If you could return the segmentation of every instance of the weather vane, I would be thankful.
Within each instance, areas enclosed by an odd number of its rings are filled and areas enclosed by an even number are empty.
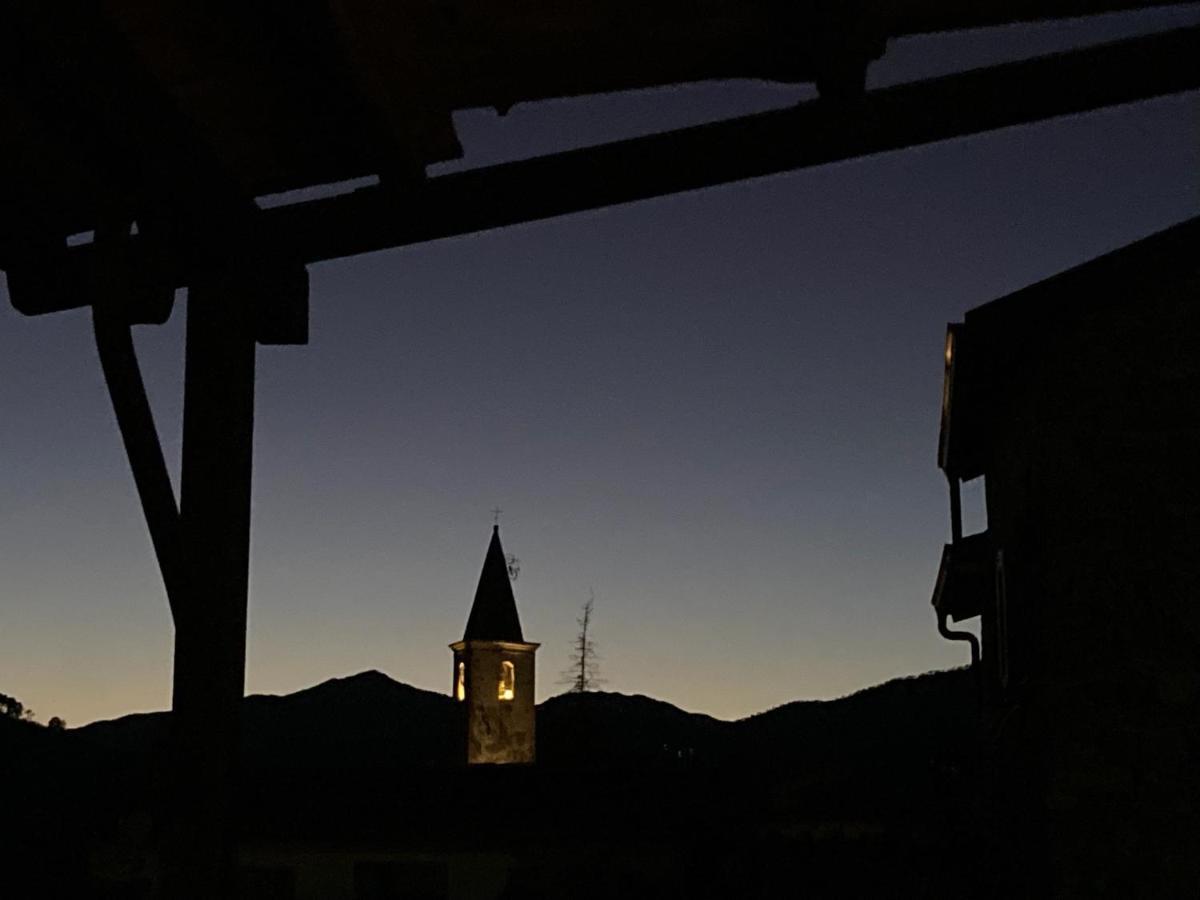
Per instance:
[[[491,512],[493,513],[494,521],[494,526],[498,527],[500,516],[503,510],[499,506],[492,508]]]

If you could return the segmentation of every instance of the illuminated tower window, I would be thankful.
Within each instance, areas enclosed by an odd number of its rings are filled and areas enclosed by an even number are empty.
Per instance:
[[[501,664],[498,694],[500,700],[510,701],[514,699],[515,687],[515,672],[513,663],[508,661],[503,661]]]
[[[465,663],[459,662],[457,668],[456,698],[460,701],[464,701],[466,692],[465,689]]]

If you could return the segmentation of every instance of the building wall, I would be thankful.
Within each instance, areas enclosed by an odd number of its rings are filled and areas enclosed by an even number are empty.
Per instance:
[[[1014,856],[1041,856],[1042,865],[1024,871],[1052,896],[1173,896],[1176,890],[1200,882],[1200,858],[1187,848],[1200,846],[1200,783],[1190,762],[1200,747],[1200,481],[1195,471],[1200,455],[1200,284],[1194,279],[1156,287],[1146,297],[1042,326],[1046,331],[1017,346],[989,410],[988,519],[995,546],[1004,553],[1007,592],[1006,629],[997,607],[984,616],[986,672],[998,690],[997,741],[1005,782],[1000,788],[1011,821],[1002,824]],[[998,660],[1007,651],[1009,683],[1000,687]]]
[[[483,641],[469,641],[455,646],[453,679],[456,687],[458,665],[461,661],[466,667],[466,697],[462,703],[465,720],[467,763],[475,764],[533,763],[535,759],[535,644]],[[498,691],[502,665],[505,661],[513,663],[515,679],[513,700],[501,700]]]

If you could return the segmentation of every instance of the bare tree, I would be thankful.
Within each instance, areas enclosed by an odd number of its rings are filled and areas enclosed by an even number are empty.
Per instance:
[[[568,668],[563,673],[560,679],[561,684],[570,685],[570,692],[585,692],[594,689],[604,682],[599,676],[598,657],[594,644],[589,635],[594,603],[594,593],[589,590],[589,599],[583,606],[581,615],[577,620],[579,630],[573,644]]]

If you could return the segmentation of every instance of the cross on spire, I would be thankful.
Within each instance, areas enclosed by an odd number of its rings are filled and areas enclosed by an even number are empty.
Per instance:
[[[494,521],[494,526],[498,527],[500,516],[503,511],[499,506],[492,508],[491,512],[493,513]]]

